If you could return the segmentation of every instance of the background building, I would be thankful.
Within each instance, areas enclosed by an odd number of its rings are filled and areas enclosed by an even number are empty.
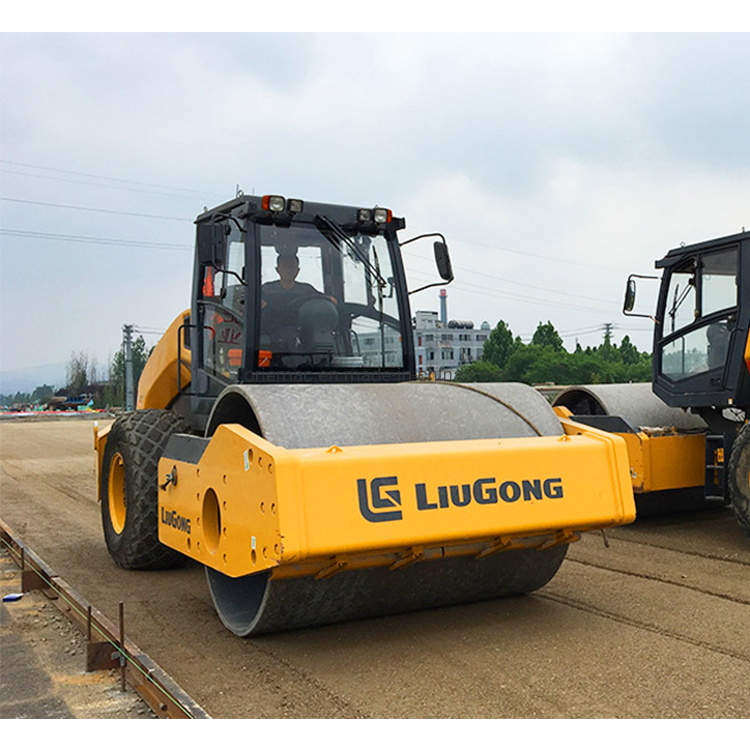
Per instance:
[[[476,330],[473,321],[449,320],[447,314],[447,292],[444,288],[440,292],[440,313],[432,311],[417,311],[412,319],[417,374],[423,376],[433,375],[439,379],[452,379],[459,366],[475,361],[481,357],[484,343],[491,331],[490,325],[486,320]]]

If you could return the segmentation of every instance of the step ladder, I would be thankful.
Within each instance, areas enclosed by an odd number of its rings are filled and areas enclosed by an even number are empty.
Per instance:
[[[727,475],[726,466],[725,443],[724,435],[715,435],[707,434],[705,440],[705,471],[704,498],[708,503],[725,505],[728,501]]]

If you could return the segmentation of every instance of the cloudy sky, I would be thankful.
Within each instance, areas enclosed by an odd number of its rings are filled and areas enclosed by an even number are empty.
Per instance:
[[[313,201],[388,206],[408,221],[402,240],[420,232],[441,231],[449,242],[457,279],[448,288],[448,317],[507,324],[527,340],[540,322],[552,321],[569,349],[601,342],[604,323],[613,323],[616,342],[628,333],[640,348],[649,348],[649,321],[622,317],[621,304],[627,274],[652,272],[654,261],[675,246],[750,229],[750,40],[746,33],[485,33],[258,33],[218,34],[148,33],[11,33],[0,34],[0,371],[69,361],[72,352],[84,351],[104,368],[121,343],[123,323],[137,325],[150,345],[189,301],[195,215],[237,193],[277,193]],[[428,244],[404,248],[412,288],[437,279]],[[438,309],[437,288],[412,296],[413,310]]]

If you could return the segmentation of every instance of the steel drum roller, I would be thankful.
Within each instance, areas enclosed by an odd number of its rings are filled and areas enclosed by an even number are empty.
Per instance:
[[[484,438],[506,438],[563,435],[563,429],[548,402],[535,390],[521,384],[484,383],[468,385],[429,383],[229,386],[217,401],[209,419],[208,436],[222,423],[240,423],[275,444],[288,449]],[[392,571],[385,567],[345,570],[321,581],[306,577],[274,579],[270,572],[233,578],[206,567],[207,578],[214,604],[224,624],[234,633],[244,636],[528,593],[544,585],[554,576],[566,555],[566,543],[547,548],[510,550],[479,559],[475,557],[454,557],[418,562]]]
[[[682,409],[668,406],[654,394],[650,383],[629,383],[625,384],[608,384],[577,386],[568,387],[559,393],[553,402],[553,406],[562,406],[568,408],[575,415],[605,415],[621,417],[636,429],[645,428],[675,428],[679,430],[701,430],[706,428],[706,424],[701,418]]]

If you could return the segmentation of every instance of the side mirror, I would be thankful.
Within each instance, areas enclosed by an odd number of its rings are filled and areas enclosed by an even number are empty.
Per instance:
[[[197,245],[198,257],[201,264],[206,265],[211,265],[218,268],[222,268],[225,264],[226,258],[226,238],[225,225],[213,223],[204,223],[198,225],[197,232]]]
[[[652,315],[641,313],[637,313],[633,312],[636,301],[636,278],[658,281],[660,277],[636,274],[631,274],[628,278],[626,287],[625,296],[623,304],[623,314],[627,316],[648,318],[655,321]]]
[[[635,304],[636,294],[636,282],[632,277],[627,280],[625,297],[623,305],[623,313],[632,312]]]
[[[414,241],[428,237],[440,237],[440,240],[434,242],[434,252],[438,273],[445,283],[450,283],[454,278],[451,261],[449,255],[447,244],[442,234],[436,233],[429,233],[416,236],[400,243],[402,247]],[[436,282],[408,291],[409,295],[416,293],[435,286],[442,285],[442,282]]]
[[[441,241],[436,241],[434,244],[434,254],[438,272],[441,278],[447,282],[452,281],[454,277],[453,275],[452,266],[448,250],[447,244]]]

